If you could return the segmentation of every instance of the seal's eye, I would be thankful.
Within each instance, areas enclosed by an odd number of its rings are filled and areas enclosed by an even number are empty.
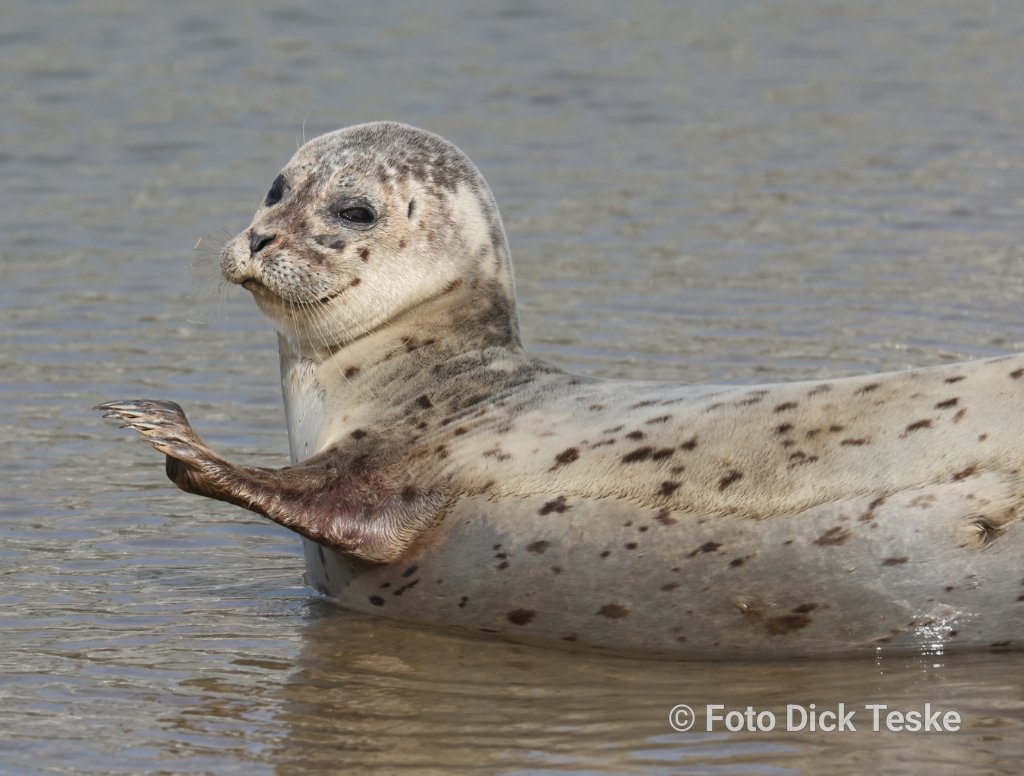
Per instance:
[[[287,183],[283,175],[278,175],[275,179],[270,189],[267,194],[263,204],[267,207],[277,204],[282,198],[287,188]]]
[[[342,220],[351,224],[363,226],[373,224],[376,220],[376,215],[372,210],[364,206],[356,206],[352,207],[347,207],[339,211],[337,215]]]

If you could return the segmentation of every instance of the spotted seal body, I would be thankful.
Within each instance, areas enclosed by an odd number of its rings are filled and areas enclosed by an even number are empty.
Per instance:
[[[572,375],[527,355],[519,343],[510,261],[500,217],[484,180],[458,148],[435,136],[397,123],[360,125],[305,144],[277,179],[250,227],[228,244],[222,257],[225,277],[248,288],[278,330],[293,466],[275,470],[238,466],[211,452],[171,402],[129,401],[102,405],[166,454],[168,474],[183,489],[250,508],[305,536],[310,583],[348,607],[404,619],[609,648],[683,654],[823,654],[879,648],[1015,647],[1024,636],[1024,589],[1021,582],[1024,410],[1024,356],[841,380],[757,386],[674,386],[661,383],[604,381]]]

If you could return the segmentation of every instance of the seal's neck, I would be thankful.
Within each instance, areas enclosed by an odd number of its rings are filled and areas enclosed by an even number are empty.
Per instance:
[[[326,348],[281,337],[282,363],[306,363],[305,372],[315,377],[316,387],[327,406],[334,408],[386,402],[398,385],[419,379],[429,370],[466,354],[496,348],[508,350],[510,354],[522,355],[514,301],[501,283],[491,280],[472,284],[459,284],[396,317],[385,324],[347,343]]]

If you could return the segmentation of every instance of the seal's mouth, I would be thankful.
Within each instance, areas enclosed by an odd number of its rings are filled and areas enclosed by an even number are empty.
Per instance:
[[[241,286],[255,295],[260,295],[269,296],[281,299],[280,294],[277,294],[260,281],[253,278],[249,278],[241,282]],[[342,294],[339,291],[330,293],[316,300],[316,302],[322,305],[326,305]]]

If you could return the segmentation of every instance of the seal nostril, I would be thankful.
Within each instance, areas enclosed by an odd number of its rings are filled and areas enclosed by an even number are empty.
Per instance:
[[[251,255],[254,255],[276,239],[276,234],[270,234],[270,235],[253,232],[250,235],[249,242]]]

